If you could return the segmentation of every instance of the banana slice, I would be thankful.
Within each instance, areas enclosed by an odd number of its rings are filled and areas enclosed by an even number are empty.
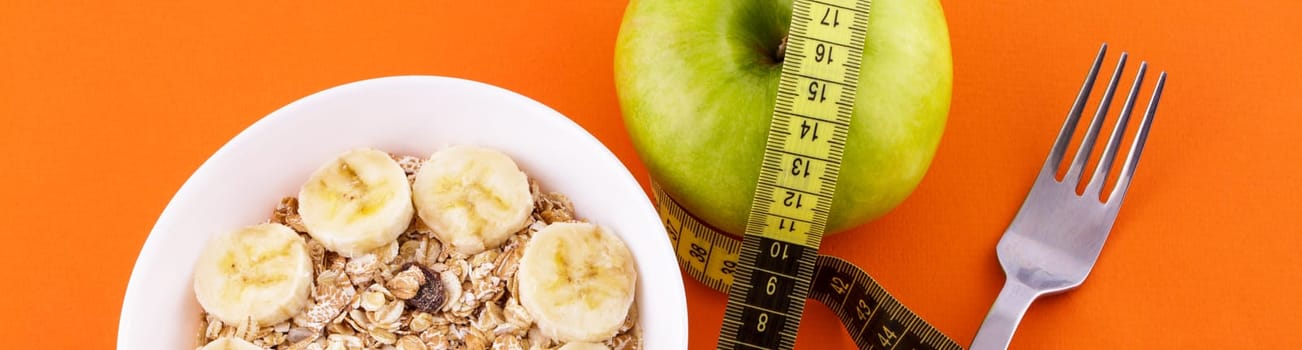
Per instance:
[[[637,275],[633,258],[624,242],[604,228],[588,223],[554,223],[537,232],[526,246],[519,264],[518,283],[521,304],[529,313],[544,334],[554,339],[569,342],[598,342],[615,335],[625,319],[634,299]]]
[[[600,343],[578,342],[570,342],[559,348],[558,350],[610,350],[610,348],[605,345]]]
[[[263,348],[240,338],[230,337],[224,337],[213,340],[199,350],[263,350]]]
[[[453,146],[434,153],[416,175],[413,185],[413,200],[422,221],[431,228],[438,239],[452,245],[458,252],[469,255],[499,246],[513,234],[524,228],[533,209],[533,200],[527,177],[508,156],[496,150],[471,146]]]
[[[206,311],[226,323],[237,324],[251,319],[259,325],[271,325],[288,319],[301,311],[309,302],[309,291],[313,282],[313,266],[304,240],[293,230],[281,224],[259,224],[220,234],[209,241],[200,254],[194,272],[194,288],[197,300]]]
[[[359,148],[344,153],[316,170],[301,188],[299,194],[299,214],[310,235],[328,249],[346,257],[358,256],[392,242],[408,227],[414,214],[409,183],[401,167],[387,153],[367,148]]]

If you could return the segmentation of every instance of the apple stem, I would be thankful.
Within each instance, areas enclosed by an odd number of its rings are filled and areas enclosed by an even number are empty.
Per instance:
[[[785,35],[777,48],[776,57],[776,62],[781,62],[784,60],[787,43],[788,38]]]

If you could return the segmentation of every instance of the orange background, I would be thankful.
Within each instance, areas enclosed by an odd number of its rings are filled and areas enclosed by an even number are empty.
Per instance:
[[[1302,108],[1302,26],[1298,1],[1079,1],[945,1],[954,55],[954,95],[948,128],[931,170],[913,196],[888,216],[848,233],[826,239],[824,253],[845,257],[867,270],[903,302],[961,344],[968,344],[1003,282],[993,248],[1024,197],[1098,45],[1108,40],[1114,55],[1124,49],[1171,75],[1147,148],[1123,210],[1093,274],[1081,289],[1033,304],[1014,340],[1014,349],[1302,347]],[[135,4],[115,2],[6,1],[0,8],[0,174],[5,191],[0,209],[2,279],[0,338],[11,348],[113,348],[118,315],[132,264],[156,217],[190,173],[226,141],[266,113],[312,92],[354,80],[397,74],[437,74],[481,80],[529,95],[579,122],[619,155],[645,185],[647,179],[622,126],[612,81],[613,45],[625,4],[613,1],[494,1],[491,8],[454,1],[366,2],[327,5],[265,4],[259,1]],[[712,348],[722,316],[724,296],[688,279],[692,348]],[[811,305],[800,333],[800,349],[853,346],[827,309]]]

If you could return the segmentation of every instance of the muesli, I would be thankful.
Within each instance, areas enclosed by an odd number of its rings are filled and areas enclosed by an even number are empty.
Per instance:
[[[428,159],[393,155],[367,148],[348,151],[315,171],[296,196],[282,199],[267,222],[215,236],[204,249],[195,267],[195,293],[202,306],[198,349],[300,349],[323,350],[360,349],[641,349],[634,296],[637,274],[631,254],[621,240],[605,228],[579,219],[570,201],[562,194],[544,191],[500,151],[472,146],[454,146],[438,151]]]

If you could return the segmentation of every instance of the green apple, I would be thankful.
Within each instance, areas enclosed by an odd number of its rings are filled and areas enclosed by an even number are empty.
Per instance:
[[[791,0],[632,0],[626,9],[615,49],[615,83],[625,123],[640,158],[663,189],[704,222],[731,233],[743,232],[756,185],[765,141],[775,102],[782,60],[781,46],[791,21]],[[946,20],[937,0],[873,0],[851,126],[827,229],[832,234],[879,217],[904,200],[920,182],[932,159],[944,129],[951,99],[952,65]]]

